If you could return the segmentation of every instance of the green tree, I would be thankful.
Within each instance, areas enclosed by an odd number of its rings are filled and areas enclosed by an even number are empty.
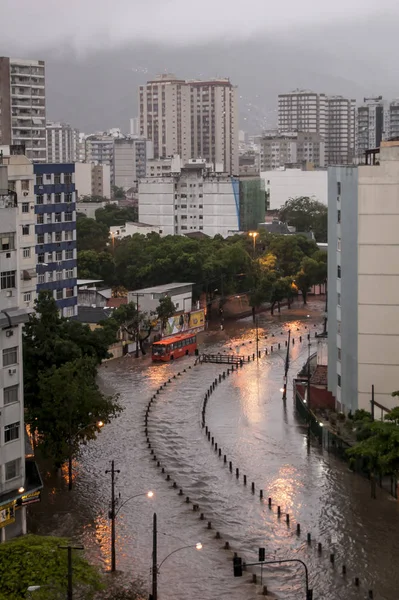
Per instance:
[[[85,195],[80,198],[80,202],[96,203],[100,203],[104,202],[105,203],[109,202],[109,199],[99,195]]]
[[[317,284],[325,282],[327,274],[327,266],[325,262],[319,262],[313,258],[305,257],[302,261],[300,270],[295,277],[295,282],[297,287],[302,293],[304,305],[307,303],[307,296],[310,288]]]
[[[38,375],[40,404],[36,406],[34,410],[28,410],[28,417],[30,422],[35,424],[40,446],[44,456],[51,458],[58,469],[70,455],[75,455],[79,449],[80,444],[95,439],[100,427],[99,422],[106,424],[119,413],[121,409],[116,399],[104,396],[100,391],[95,380],[96,374],[96,363],[93,358],[85,357],[66,363],[59,367],[54,366]]]
[[[317,200],[308,197],[300,196],[302,197],[290,198],[281,208],[279,214],[280,220],[294,227],[299,232],[313,231],[315,237],[318,242],[327,242],[327,207]]]
[[[132,302],[121,306],[114,311],[112,315],[112,320],[118,324],[122,331],[126,332],[131,340],[138,341],[142,354],[145,355],[146,353],[144,346],[144,342],[149,338],[155,324],[154,318],[154,314],[137,310],[136,303]]]
[[[79,217],[76,222],[77,238],[77,247],[78,251],[91,250],[98,252],[105,250],[109,241],[109,228],[104,224],[97,222],[93,219]]]
[[[78,268],[78,277],[84,279],[99,279],[104,281],[106,285],[114,286],[115,280],[115,262],[112,254],[107,251],[97,252],[94,250],[80,250],[77,256]]]
[[[253,322],[255,322],[256,310],[260,308],[263,304],[270,301],[272,293],[273,285],[273,281],[271,277],[263,274],[256,279],[254,287],[251,290],[249,296],[249,304],[252,308],[252,312]]]
[[[175,314],[176,308],[174,304],[169,296],[166,296],[160,299],[159,304],[156,310],[157,316],[161,323],[161,328],[163,331],[166,326],[167,320]]]
[[[289,304],[293,296],[292,283],[292,279],[289,277],[280,277],[273,282],[270,301],[271,301],[271,314],[274,315],[274,309],[277,302],[278,311],[280,314],[280,303],[286,298]]]
[[[108,228],[112,226],[120,226],[125,224],[126,222],[131,221],[136,222],[138,219],[138,211],[136,207],[120,207],[116,204],[110,203],[104,207],[97,209],[95,213],[96,221],[107,226]]]
[[[125,198],[125,193],[123,188],[115,185],[112,186],[112,191],[113,197],[117,199],[121,199]]]
[[[32,585],[43,586],[43,588],[34,592],[36,600],[60,600],[66,597],[68,568],[67,561],[67,552],[58,546],[67,545],[68,541],[63,538],[28,535],[0,544],[0,600],[20,600],[29,598],[28,587]],[[88,599],[93,597],[94,593],[102,588],[100,573],[86,561],[81,551],[72,551],[73,578],[76,595],[80,592]]]

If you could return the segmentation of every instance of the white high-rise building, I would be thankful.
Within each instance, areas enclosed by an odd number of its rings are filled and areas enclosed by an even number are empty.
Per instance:
[[[327,101],[326,145],[326,164],[331,165],[349,165],[353,164],[355,157],[355,130],[356,108],[356,100],[338,96],[328,96]]]
[[[153,142],[154,158],[161,158],[178,154],[185,162],[191,158],[202,159],[215,165],[221,164],[224,172],[234,175],[239,174],[238,155],[238,130],[237,91],[228,78],[206,81],[188,81],[179,79],[172,75],[163,75],[140,87],[139,94],[140,120],[140,134]]]
[[[260,140],[260,161],[261,171],[267,171],[280,168],[290,164],[295,164],[312,163],[316,166],[323,167],[325,158],[325,143],[320,134],[316,133],[265,131]]]
[[[302,132],[319,133],[324,140],[326,136],[327,114],[327,96],[308,90],[295,90],[291,92],[278,95],[278,127],[281,132]]]
[[[363,162],[366,151],[372,149],[379,148],[381,141],[386,137],[384,134],[384,104],[382,96],[372,98],[364,98],[364,103],[357,108],[356,131],[356,155],[359,162]]]
[[[62,163],[77,162],[79,159],[79,130],[72,128],[70,124],[53,122],[48,121],[46,126],[47,136],[47,163]]]
[[[22,342],[22,325],[28,320],[29,312],[26,308],[19,306],[21,276],[23,269],[20,258],[19,206],[16,193],[8,190],[8,166],[0,163],[0,361],[0,527],[0,538],[1,542],[26,532],[26,508],[23,504],[27,493],[33,492],[29,478],[30,469],[26,467],[25,448]],[[42,487],[39,483],[35,491]]]
[[[24,145],[26,156],[34,162],[45,163],[47,159],[45,77],[45,65],[44,61],[18,59],[5,57],[0,57],[0,145]]]
[[[114,185],[127,190],[132,187],[136,187],[139,179],[146,176],[146,165],[147,159],[153,159],[152,143],[141,137],[128,137],[124,138],[115,139],[113,173],[114,171]]]
[[[167,169],[159,171],[160,175],[141,179],[139,183],[139,222],[155,226],[164,235],[181,235],[197,232],[201,232],[212,237],[219,234],[225,237],[240,230],[239,181],[225,174],[213,172],[211,165],[206,163],[203,159],[192,159],[186,163],[177,156],[165,160]]]

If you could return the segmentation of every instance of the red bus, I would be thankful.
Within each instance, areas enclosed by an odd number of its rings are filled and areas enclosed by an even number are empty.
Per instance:
[[[184,334],[180,334],[172,337],[165,338],[152,344],[152,361],[167,361],[175,359],[185,355],[194,354],[197,348],[196,335],[191,333]]]

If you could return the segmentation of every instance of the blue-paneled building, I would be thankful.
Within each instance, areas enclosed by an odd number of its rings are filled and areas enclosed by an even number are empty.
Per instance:
[[[52,291],[63,317],[74,317],[77,313],[77,266],[75,164],[34,164],[34,171],[36,179],[35,184],[36,246],[38,279],[37,292],[44,289]]]

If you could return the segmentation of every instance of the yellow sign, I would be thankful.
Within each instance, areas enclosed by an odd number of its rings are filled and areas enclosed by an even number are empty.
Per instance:
[[[22,506],[23,506],[41,501],[40,500],[41,492],[38,490],[22,496]]]
[[[14,502],[5,505],[0,508],[0,528],[4,527],[11,524],[15,522],[15,517]]]
[[[163,337],[174,335],[185,332],[196,332],[204,330],[205,320],[204,310],[202,309],[179,315],[176,315],[168,319],[166,326],[163,332]]]

